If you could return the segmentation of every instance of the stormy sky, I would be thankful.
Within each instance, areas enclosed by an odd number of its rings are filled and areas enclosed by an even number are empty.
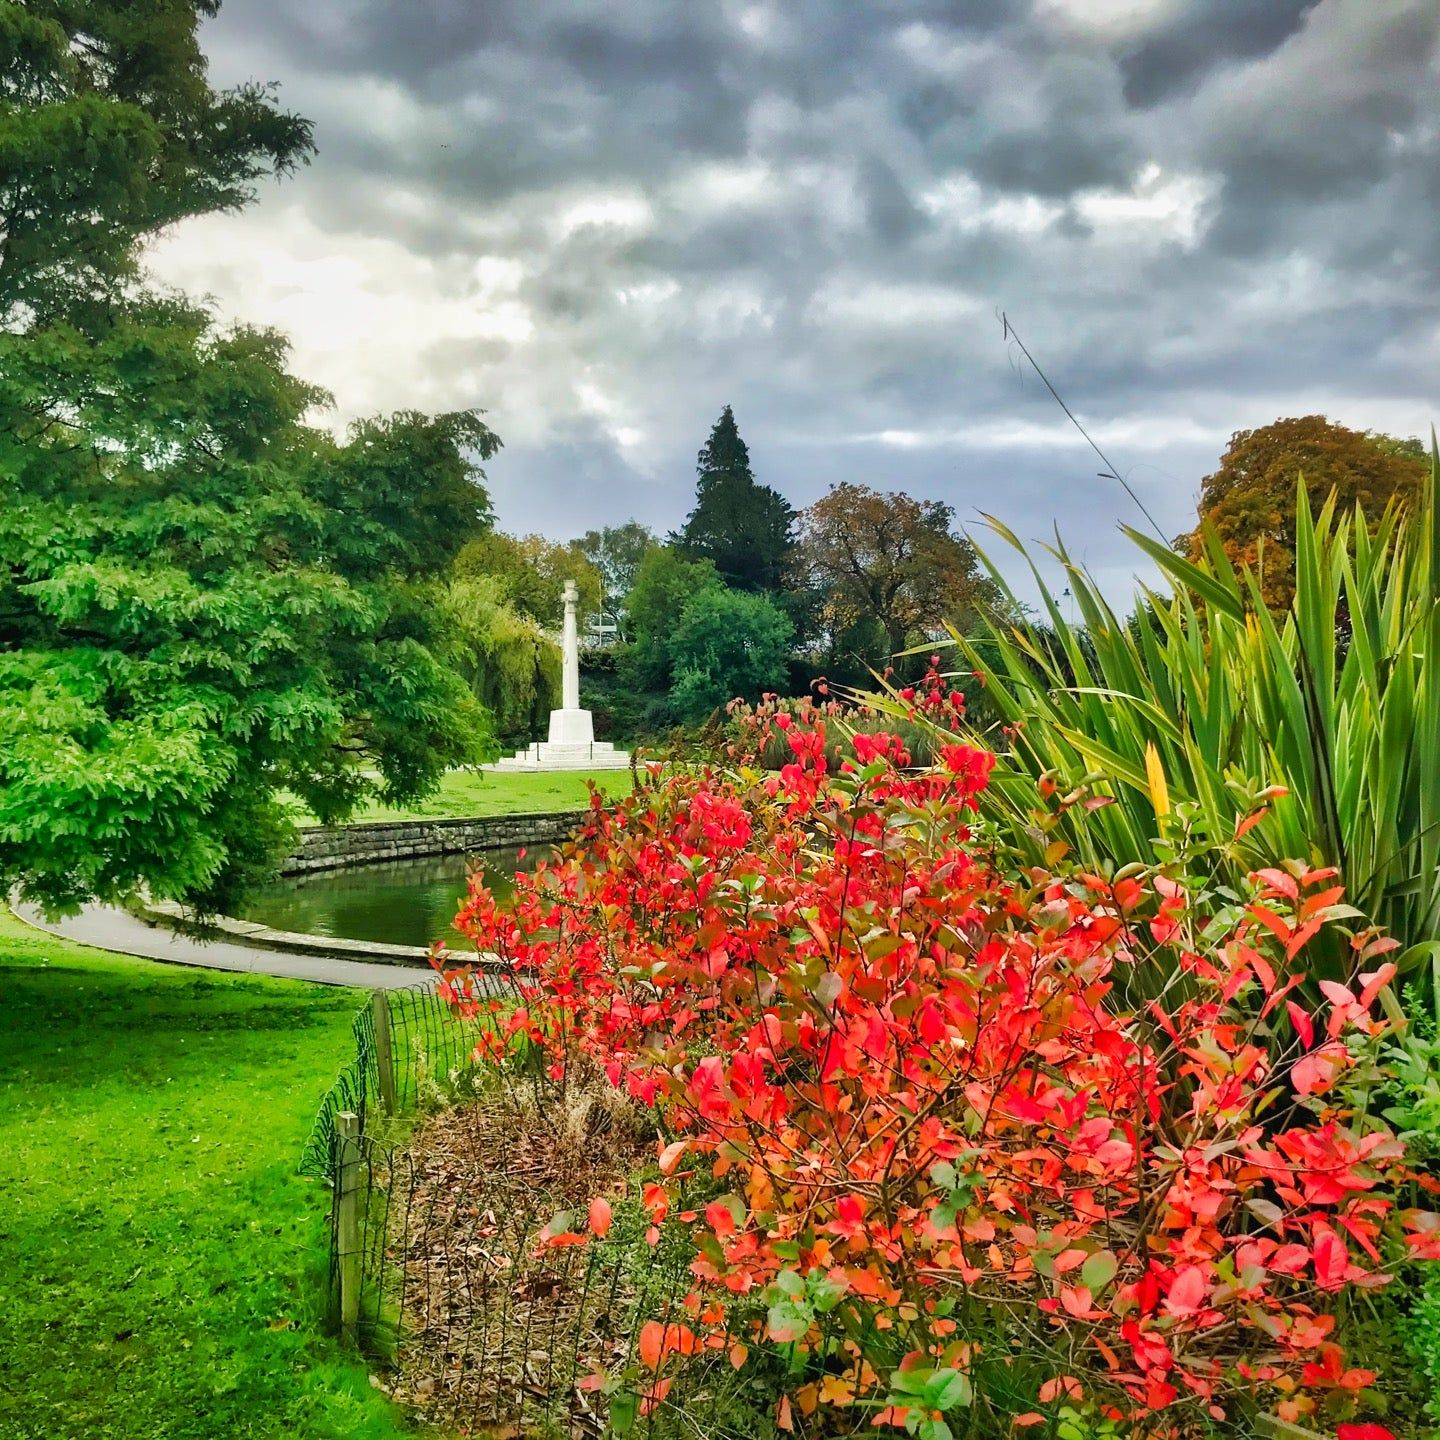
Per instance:
[[[1440,415],[1440,10],[1437,0],[933,0],[229,0],[203,33],[217,84],[273,78],[286,105],[314,119],[320,154],[297,178],[266,186],[249,212],[186,223],[154,249],[160,277],[215,296],[225,314],[287,330],[297,370],[335,393],[337,422],[376,410],[483,407],[506,447],[488,469],[502,526],[564,537],[635,516],[662,531],[681,522],[693,495],[694,455],[723,404],[732,403],[758,475],[801,506],[844,479],[948,500],[967,525],[990,511],[1028,538],[1060,530],[1108,588],[1123,590],[1137,563],[1116,525],[1142,520],[1001,333],[1002,310],[1168,535],[1187,527],[1198,487],[1233,430],[1316,410],[1357,427],[1423,435]]]

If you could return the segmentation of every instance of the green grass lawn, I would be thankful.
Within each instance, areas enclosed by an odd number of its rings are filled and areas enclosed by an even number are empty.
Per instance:
[[[589,801],[588,781],[593,780],[604,795],[615,797],[629,793],[633,781],[628,771],[588,772],[513,773],[470,771],[451,771],[444,777],[437,792],[424,802],[399,809],[376,805],[355,813],[353,822],[399,820],[421,818],[456,818],[565,811],[583,808]],[[295,815],[300,824],[315,823],[314,817],[299,809]]]
[[[324,1191],[294,1172],[317,1103],[350,1049],[349,1019],[362,999],[358,992],[191,971],[103,954],[31,932],[0,906],[0,1330],[0,1437],[7,1440],[389,1440],[412,1432],[322,1329]]]

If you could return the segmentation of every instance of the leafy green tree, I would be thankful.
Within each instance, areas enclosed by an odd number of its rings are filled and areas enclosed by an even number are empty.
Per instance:
[[[627,668],[639,688],[667,690],[671,679],[669,643],[679,617],[691,598],[704,589],[722,587],[714,566],[709,560],[688,560],[674,547],[657,545],[649,551],[639,566],[625,605],[633,638]]]
[[[1419,441],[1353,430],[1314,415],[1280,419],[1266,426],[1234,434],[1216,472],[1204,478],[1198,508],[1199,526],[1176,540],[1176,548],[1198,561],[1203,556],[1205,527],[1213,528],[1233,562],[1255,566],[1265,603],[1274,611],[1288,608],[1295,593],[1296,495],[1302,475],[1312,510],[1318,511],[1333,491],[1342,512],[1360,505],[1375,526],[1391,500],[1409,504],[1419,497],[1428,468],[1424,447]]]
[[[737,697],[754,700],[767,691],[780,691],[785,685],[793,626],[778,606],[767,597],[712,585],[700,589],[688,600],[674,628],[668,647],[672,672],[671,700],[677,712],[686,720],[697,721]]]
[[[99,318],[135,273],[135,241],[186,217],[237,208],[250,198],[252,183],[262,175],[287,172],[307,160],[312,148],[310,122],[276,108],[271,87],[250,84],[220,93],[209,87],[196,18],[216,14],[219,0],[0,0],[0,322],[9,326],[20,312],[43,320]]]
[[[727,405],[697,458],[697,501],[675,543],[689,560],[709,559],[727,585],[743,590],[777,591],[782,588],[787,559],[793,546],[792,531],[794,512],[777,490],[757,483],[752,473],[747,448],[739,433],[731,407]]]
[[[488,754],[488,724],[463,681],[440,657],[447,639],[429,579],[464,536],[484,529],[489,507],[471,456],[492,454],[498,441],[474,415],[401,415],[358,425],[344,444],[299,423],[316,392],[285,374],[283,342],[259,331],[215,332],[203,311],[137,302],[98,346],[74,334],[0,335],[0,876],[55,904],[124,896],[144,882],[157,893],[218,907],[271,862],[288,832],[278,790],[289,789],[328,820],[372,794],[395,798],[423,793],[444,769]]]
[[[358,424],[343,442],[303,421],[324,395],[287,374],[285,342],[269,331],[219,329],[203,307],[146,293],[137,276],[137,242],[173,220],[242,203],[257,176],[291,167],[309,152],[309,124],[279,111],[260,86],[219,95],[208,87],[195,30],[214,5],[166,0],[34,0],[22,7],[0,0],[0,882],[55,906],[130,896],[137,888],[219,909],[273,862],[292,834],[284,791],[330,820],[372,795],[399,801],[424,793],[446,768],[495,753],[488,718],[448,659],[455,632],[434,578],[491,519],[480,468],[500,443],[475,413],[397,415]]]
[[[578,543],[580,551],[600,575],[603,589],[601,608],[613,617],[623,630],[625,617],[623,602],[634,584],[640,565],[649,551],[656,543],[656,537],[648,528],[632,520],[620,526],[603,528],[586,532]]]
[[[457,556],[454,569],[457,578],[488,576],[495,580],[506,602],[518,612],[553,630],[560,625],[564,607],[563,592],[566,580],[575,580],[579,593],[579,611],[582,617],[601,608],[603,586],[599,572],[583,553],[578,542],[557,543],[535,534],[519,537],[492,532],[469,542]]]

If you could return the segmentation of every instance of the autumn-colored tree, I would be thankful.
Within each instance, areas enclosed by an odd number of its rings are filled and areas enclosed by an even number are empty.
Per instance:
[[[971,542],[952,533],[953,509],[940,501],[920,500],[902,492],[883,493],[858,484],[842,483],[801,513],[796,570],[804,585],[822,594],[824,622],[832,636],[853,631],[865,619],[882,632],[887,656],[904,649],[910,642],[997,600],[998,592],[982,570]],[[865,655],[872,662],[885,657]]]
[[[563,587],[568,579],[577,583],[580,614],[588,615],[602,608],[603,583],[599,572],[585,555],[578,542],[557,543],[535,534],[519,537],[493,532],[470,542],[459,552],[454,565],[455,578],[465,580],[487,575],[497,580],[499,597],[516,612],[548,627],[558,627],[563,611]]]
[[[1359,504],[1373,524],[1392,500],[1408,501],[1418,494],[1428,467],[1421,442],[1353,430],[1316,415],[1279,419],[1267,426],[1234,434],[1216,472],[1203,479],[1196,529],[1177,538],[1176,548],[1198,559],[1206,525],[1212,527],[1233,560],[1253,564],[1260,571],[1263,595],[1272,609],[1286,609],[1294,594],[1294,557],[1297,487],[1302,476],[1313,510],[1318,510],[1333,493],[1338,505],[1347,510]]]

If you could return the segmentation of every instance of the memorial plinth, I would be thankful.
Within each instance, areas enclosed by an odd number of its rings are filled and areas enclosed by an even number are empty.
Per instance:
[[[548,738],[496,763],[492,768],[498,771],[600,770],[629,768],[630,756],[609,742],[594,741],[592,714],[579,705],[578,591],[573,581],[567,581],[564,592],[565,608],[562,635],[562,706],[550,712]]]

